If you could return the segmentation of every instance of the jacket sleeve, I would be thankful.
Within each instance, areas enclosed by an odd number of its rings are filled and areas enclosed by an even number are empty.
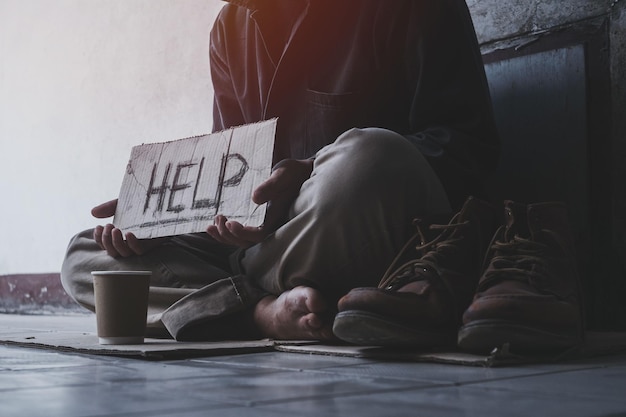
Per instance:
[[[228,37],[226,33],[227,27],[233,27],[233,25],[227,26],[225,22],[233,12],[228,10],[233,7],[227,5],[222,9],[215,22],[211,31],[209,46],[209,58],[212,82],[214,90],[213,111],[213,133],[234,126],[244,125],[244,118],[234,90],[229,66],[228,57],[226,53]]]
[[[406,53],[406,61],[410,63],[413,83],[410,88],[414,93],[409,113],[410,134],[404,135],[422,152],[438,175],[447,191],[453,206],[461,205],[466,196],[471,194],[485,197],[482,185],[486,176],[495,170],[499,154],[499,141],[494,121],[491,102],[480,51],[469,12],[464,0],[438,0],[418,3],[427,4],[427,13],[422,9],[417,24],[423,29]]]

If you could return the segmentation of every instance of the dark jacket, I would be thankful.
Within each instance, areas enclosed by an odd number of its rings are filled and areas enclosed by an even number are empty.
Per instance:
[[[265,44],[275,23],[270,1],[230,0],[220,13],[211,33],[210,60],[215,93],[214,131],[247,123],[279,117],[273,161],[311,157],[322,147],[332,142],[343,132],[354,127],[380,127],[395,131],[410,140],[427,158],[441,179],[454,207],[458,207],[468,194],[481,195],[483,178],[495,168],[499,147],[483,65],[470,15],[463,0],[301,0],[305,6],[281,59],[272,59],[270,52],[276,46]]]

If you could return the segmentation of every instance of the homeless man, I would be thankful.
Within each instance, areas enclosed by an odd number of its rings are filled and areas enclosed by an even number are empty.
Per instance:
[[[146,269],[152,271],[147,335],[166,335],[181,340],[207,340],[267,337],[287,339],[330,339],[336,301],[353,287],[374,286],[410,234],[412,218],[450,212],[460,206],[468,195],[482,195],[482,181],[495,167],[499,146],[481,57],[468,9],[463,0],[230,0],[223,7],[210,34],[210,62],[214,92],[214,131],[278,117],[272,175],[250,197],[258,204],[269,203],[264,226],[252,229],[219,215],[204,233],[141,241],[109,224],[79,234],[71,240],[62,269],[63,285],[79,304],[94,311],[91,270]],[[100,219],[114,215],[116,200],[94,208],[92,214]]]

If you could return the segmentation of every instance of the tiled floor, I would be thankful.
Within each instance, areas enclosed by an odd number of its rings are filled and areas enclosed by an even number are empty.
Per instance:
[[[46,350],[0,346],[0,416],[213,416],[360,416],[560,416],[626,416],[626,354],[583,361],[548,365],[531,365],[502,368],[486,368],[420,363],[383,362],[352,358],[273,352],[158,362],[111,357],[70,354]],[[12,327],[29,328],[42,327],[64,329],[71,326],[87,331],[94,330],[90,316],[56,317],[33,317],[0,315],[0,333],[10,322]]]

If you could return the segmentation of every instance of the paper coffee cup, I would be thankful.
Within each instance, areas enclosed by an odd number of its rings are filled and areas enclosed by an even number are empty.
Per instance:
[[[92,271],[94,289],[97,329],[99,343],[104,345],[125,344],[143,344],[146,325],[149,287],[152,273],[148,271]]]

